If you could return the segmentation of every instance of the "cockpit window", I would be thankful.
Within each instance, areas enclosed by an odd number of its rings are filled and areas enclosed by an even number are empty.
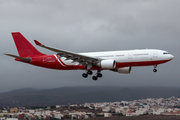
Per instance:
[[[163,54],[170,54],[168,52],[164,52]]]

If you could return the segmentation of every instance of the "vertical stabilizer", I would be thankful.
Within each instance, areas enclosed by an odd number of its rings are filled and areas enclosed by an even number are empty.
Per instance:
[[[44,54],[38,51],[25,37],[19,32],[12,32],[12,35],[18,51],[20,57],[36,56],[42,55],[44,55]]]

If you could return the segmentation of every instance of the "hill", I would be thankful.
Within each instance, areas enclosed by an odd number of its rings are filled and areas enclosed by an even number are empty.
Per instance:
[[[165,98],[173,96],[180,97],[180,88],[171,88],[159,87],[161,88],[153,87],[141,87],[123,88],[115,87],[101,86],[95,87],[92,86],[88,87],[65,87],[52,89],[38,90],[29,88],[16,90],[0,94],[0,107],[4,107],[9,106],[13,107],[16,106],[27,106],[25,107],[34,106],[42,106],[61,105],[61,104],[66,105],[70,102],[72,104],[76,104],[88,102],[111,102],[127,100],[133,100],[147,98]]]

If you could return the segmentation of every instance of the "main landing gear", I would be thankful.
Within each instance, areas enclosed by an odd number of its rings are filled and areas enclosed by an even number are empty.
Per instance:
[[[157,72],[157,68],[156,70],[157,66],[158,65],[154,65],[154,67],[153,72]]]
[[[92,75],[94,73],[90,70],[86,71],[88,72],[82,74],[83,77],[86,78],[89,76],[87,75]]]
[[[93,80],[97,80],[99,76],[100,79],[103,75],[99,72],[101,71],[98,70],[95,76],[92,77]],[[94,73],[90,70],[86,71],[88,72],[82,74],[83,77],[86,78],[89,76],[87,75],[92,75]]]
[[[93,80],[97,80],[99,76],[100,79],[102,76],[102,75],[99,70],[96,74],[97,75],[92,77]]]

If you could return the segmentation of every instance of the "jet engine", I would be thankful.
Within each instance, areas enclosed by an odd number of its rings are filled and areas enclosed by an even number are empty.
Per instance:
[[[115,69],[112,71],[120,73],[121,74],[130,74],[131,71],[131,67],[125,67],[121,68]]]
[[[101,62],[97,64],[98,66],[104,69],[114,69],[116,67],[116,63],[115,60],[102,60]]]

